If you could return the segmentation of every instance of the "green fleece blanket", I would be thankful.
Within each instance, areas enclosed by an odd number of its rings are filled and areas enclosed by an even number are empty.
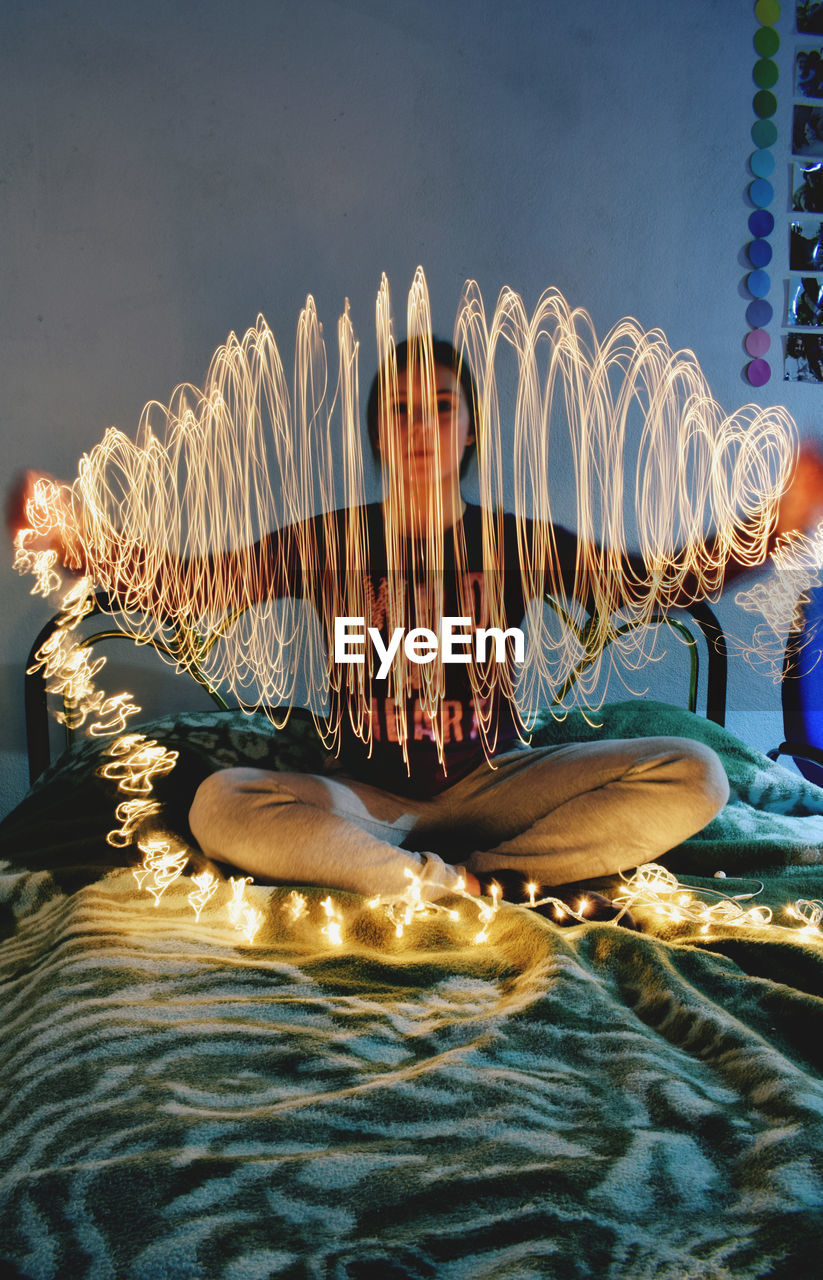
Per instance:
[[[343,934],[339,947],[326,935],[322,891],[304,889],[306,912],[295,921],[289,888],[247,890],[263,921],[252,945],[237,934],[216,894],[197,922],[187,899],[195,886],[188,873],[172,883],[156,906],[103,838],[113,809],[110,785],[95,775],[99,757],[87,745],[59,763],[0,827],[4,868],[0,876],[3,1111],[0,1117],[0,1253],[9,1274],[39,1280],[68,1277],[340,1280],[625,1277],[629,1280],[743,1280],[818,1276],[823,1213],[823,947],[785,929],[672,930],[645,916],[642,935],[599,923],[565,930],[523,909],[504,905],[478,945],[476,907],[458,904],[460,919],[420,920],[398,939],[390,922],[360,899],[334,894]],[[602,734],[688,733],[718,748],[733,782],[733,802],[702,836],[669,856],[669,866],[708,886],[716,869],[764,878],[767,900],[823,896],[823,793],[694,716],[634,702],[604,714]],[[156,723],[150,735],[182,751],[178,770],[164,781],[167,826],[179,832],[188,794],[207,769],[245,757],[281,767],[313,767],[318,749],[310,729],[296,722],[284,735],[234,715],[203,715]],[[572,716],[539,734],[583,738],[598,732]]]

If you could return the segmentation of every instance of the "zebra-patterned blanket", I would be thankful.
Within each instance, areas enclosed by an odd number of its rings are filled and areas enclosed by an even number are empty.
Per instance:
[[[247,890],[262,923],[251,945],[238,933],[215,895],[195,921],[190,874],[173,881],[156,904],[99,838],[102,790],[85,749],[56,769],[0,829],[6,861],[0,879],[3,1112],[0,1118],[0,1253],[11,1276],[54,1279],[355,1280],[618,1277],[634,1280],[734,1280],[817,1276],[823,1216],[823,944],[800,942],[785,930],[664,931],[649,915],[643,935],[600,924],[564,930],[521,908],[503,906],[480,944],[475,909],[412,924],[399,939],[391,922],[360,899],[334,894],[343,941],[333,942],[321,891],[305,889],[302,915],[289,888]],[[816,831],[804,842],[801,825],[766,879],[769,900],[823,895]],[[192,718],[185,729],[219,763],[231,722]],[[797,815],[781,819],[808,826],[814,794],[797,782]],[[713,855],[692,850],[692,867]]]

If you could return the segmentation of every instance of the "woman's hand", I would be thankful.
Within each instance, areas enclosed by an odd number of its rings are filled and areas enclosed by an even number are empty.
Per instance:
[[[80,550],[81,545],[70,502],[68,486],[46,473],[27,470],[17,477],[8,490],[5,508],[6,525],[16,549],[32,553],[54,551],[59,562],[65,567],[75,570],[82,567],[83,557]]]
[[[805,442],[801,446],[796,466],[790,482],[779,499],[776,528],[778,535],[792,531],[812,529],[823,517],[823,450],[816,444]]]

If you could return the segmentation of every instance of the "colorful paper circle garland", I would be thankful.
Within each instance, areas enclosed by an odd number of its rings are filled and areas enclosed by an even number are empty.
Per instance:
[[[772,320],[773,308],[766,300],[772,282],[766,268],[772,260],[773,250],[767,238],[774,229],[774,218],[768,207],[774,200],[774,188],[769,179],[775,169],[775,158],[770,150],[777,138],[777,129],[772,119],[777,109],[777,96],[772,90],[779,78],[779,68],[772,58],[780,46],[780,38],[773,28],[780,15],[779,0],[757,0],[754,13],[760,25],[754,37],[754,49],[759,56],[753,67],[753,79],[757,89],[753,97],[753,108],[756,118],[750,134],[757,149],[749,158],[749,167],[754,179],[749,185],[748,194],[754,209],[748,220],[749,230],[753,238],[747,247],[747,256],[753,268],[745,280],[751,299],[745,316],[751,329],[744,342],[747,354],[753,357],[744,371],[751,386],[762,387],[771,378],[771,367],[763,357],[769,349],[771,340],[764,327]]]

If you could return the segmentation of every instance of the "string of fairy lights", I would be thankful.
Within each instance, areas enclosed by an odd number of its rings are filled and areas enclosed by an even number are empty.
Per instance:
[[[239,340],[232,334],[212,359],[204,389],[178,387],[169,406],[147,405],[134,442],[113,427],[82,461],[72,486],[38,480],[16,539],[16,568],[35,577],[32,594],[56,598],[64,585],[56,551],[42,543],[58,539],[69,567],[83,572],[62,595],[57,628],[36,654],[30,672],[42,671],[47,691],[62,698],[65,723],[110,741],[101,773],[119,792],[109,844],[140,851],[135,881],[156,903],[189,866],[192,852],[151,829],[162,808],[152,794],[154,780],[173,770],[178,754],[126,725],[140,710],[129,692],[106,696],[96,682],[104,664],[75,638],[100,586],[117,600],[123,628],[137,640],[161,638],[171,626],[198,637],[226,629],[220,645],[195,645],[175,659],[244,702],[244,691],[253,680],[264,707],[289,705],[296,674],[280,658],[296,628],[295,601],[275,610],[271,588],[294,557],[309,588],[324,578],[320,546],[305,532],[316,509],[327,513],[326,546],[341,536],[347,572],[317,595],[328,635],[335,616],[370,617],[364,468],[359,429],[358,350],[347,306],[338,326],[338,371],[331,380],[321,327],[311,298],[299,319],[292,391],[272,334],[263,318]],[[492,625],[507,627],[498,567],[517,559],[527,600],[551,595],[573,614],[575,597],[593,601],[588,667],[573,689],[584,709],[597,693],[606,645],[632,667],[652,655],[647,623],[678,600],[687,581],[698,598],[718,592],[728,558],[762,563],[795,455],[794,425],[784,409],[747,406],[728,417],[712,399],[694,355],[670,350],[663,335],[625,318],[599,343],[589,317],[550,289],[529,316],[519,295],[504,289],[490,318],[476,284],[467,283],[458,309],[454,341],[477,381],[478,472]],[[387,628],[405,624],[409,597],[415,601],[417,625],[442,613],[444,571],[466,581],[465,546],[455,537],[454,563],[445,564],[443,510],[431,500],[423,538],[411,552],[402,527],[404,453],[390,386],[396,374],[388,281],[383,278],[376,305],[378,359],[386,385],[384,525],[390,582],[411,582],[413,591],[389,589]],[[647,910],[669,923],[696,923],[703,935],[725,928],[777,928],[769,908],[743,905],[752,895],[685,888],[663,867],[647,865],[627,879],[614,900],[619,913]],[[483,712],[494,679],[525,724],[580,665],[575,632],[539,627],[516,684],[507,666],[469,666],[484,750],[493,752],[495,726]],[[461,887],[443,902],[429,899],[412,867],[403,893],[372,898],[368,906],[386,913],[399,939],[412,923],[437,915],[455,921],[469,911],[483,943],[500,908],[499,890],[480,900]],[[332,747],[345,714],[367,742],[370,726],[362,701],[373,671],[331,665],[323,645],[302,645],[306,686],[324,691],[331,708],[318,727]],[[563,422],[575,474],[580,549],[570,590],[551,538],[550,438]],[[219,878],[206,869],[192,875],[188,901],[196,919],[219,904],[250,946],[265,918],[247,893],[252,877]],[[513,458],[517,548],[502,546],[504,436],[497,373],[502,350],[516,368]],[[409,294],[406,332],[416,341],[424,399],[433,397],[430,305],[424,274],[418,269]],[[442,674],[435,662],[417,673],[418,690],[442,756]],[[779,635],[796,604],[762,591],[743,595],[743,607],[760,611],[767,640]],[[585,924],[592,909],[584,896],[573,906],[530,885],[522,905]],[[821,560],[818,539],[795,535],[777,550],[812,583]],[[823,939],[823,902],[798,900],[787,909],[795,937]],[[400,649],[390,679],[401,742],[406,742],[409,672]],[[343,946],[347,922],[330,893],[322,902],[319,935],[327,946]],[[645,576],[626,569],[626,493],[631,493]],[[626,469],[627,443],[639,418],[639,442],[633,487]],[[287,899],[291,921],[306,919],[313,909],[296,890]],[[247,549],[278,524],[284,531],[254,555]],[[535,538],[520,536],[527,515],[535,522]],[[467,588],[460,609],[471,619],[474,606]],[[331,513],[346,510],[341,529]],[[616,616],[635,625],[615,627]]]

